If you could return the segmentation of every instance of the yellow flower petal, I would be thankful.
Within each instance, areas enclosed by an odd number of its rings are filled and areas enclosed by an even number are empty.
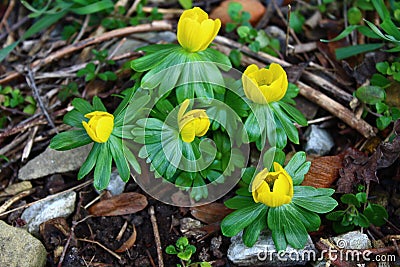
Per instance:
[[[190,102],[187,98],[181,105],[179,109],[177,118],[178,122],[178,125],[182,140],[185,142],[192,142],[196,136],[200,137],[205,135],[208,130],[210,126],[210,121],[208,116],[205,110],[200,109],[196,109],[186,112]]]
[[[185,142],[190,143],[194,140],[195,136],[195,129],[192,121],[185,124],[182,128],[180,132],[182,140]]]
[[[188,10],[184,11],[180,18],[178,22],[177,33],[177,37],[179,44],[189,52],[196,52],[205,50],[216,36],[221,26],[221,23],[219,19],[216,20],[208,19],[208,14],[198,7]]]
[[[278,64],[272,63],[269,69],[260,69],[254,64],[247,67],[243,74],[242,79],[243,86],[246,97],[253,101],[254,103],[263,104],[269,103],[273,102],[278,101],[283,98],[286,93],[288,85],[287,75],[283,68]]]
[[[82,124],[90,138],[94,141],[100,143],[108,142],[107,141],[113,130],[114,126],[114,116],[108,112],[100,111],[95,111],[90,113],[85,114],[85,117],[89,119],[89,122],[82,121]]]

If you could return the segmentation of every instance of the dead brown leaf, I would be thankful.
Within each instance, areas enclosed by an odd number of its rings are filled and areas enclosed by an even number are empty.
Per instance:
[[[95,204],[89,208],[89,213],[94,216],[116,216],[130,214],[135,213],[144,209],[148,205],[147,198],[143,195],[138,193],[132,192],[124,193],[99,202]]]
[[[130,249],[135,243],[136,242],[137,234],[136,229],[134,225],[132,225],[133,227],[133,232],[129,239],[124,242],[115,252],[120,253],[125,252],[125,251]]]
[[[373,154],[369,157],[357,150],[353,149],[351,151],[347,151],[344,160],[344,168],[339,171],[340,177],[337,190],[338,193],[349,193],[353,192],[353,186],[362,181],[368,184],[372,181],[379,183],[379,180],[377,176],[377,171],[391,166],[400,156],[400,120],[395,122],[394,130],[395,137],[391,142],[381,143]]]
[[[318,188],[329,188],[339,177],[339,170],[343,167],[342,163],[344,158],[340,156],[325,156],[323,157],[317,157],[311,161],[311,166],[309,172],[305,176],[304,180],[302,184],[304,186],[312,186]]]
[[[194,207],[191,208],[191,212],[192,216],[201,221],[207,224],[211,224],[222,221],[222,219],[230,213],[232,212],[232,210],[227,208],[224,204],[220,203],[210,203],[210,204]]]

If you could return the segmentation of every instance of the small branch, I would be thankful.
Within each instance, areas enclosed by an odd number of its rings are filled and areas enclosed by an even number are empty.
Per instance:
[[[81,241],[82,241],[95,244],[99,246],[109,253],[110,254],[119,260],[121,260],[121,256],[120,256],[100,243],[100,242],[92,240],[79,238],[76,240]]]
[[[155,239],[157,252],[158,256],[158,261],[159,267],[164,267],[162,252],[162,249],[160,237],[158,229],[158,227],[155,215],[154,207],[152,205],[149,209],[150,218],[152,225]]]
[[[46,118],[48,122],[52,128],[55,128],[55,125],[52,119],[48,113],[46,108],[42,100],[35,82],[34,76],[31,68],[28,67],[28,75],[26,76],[26,80],[29,87],[32,89],[33,95],[39,105],[40,108],[42,112]]]
[[[82,49],[89,46],[103,42],[109,40],[113,38],[118,38],[126,36],[135,33],[155,31],[161,31],[172,30],[172,26],[169,22],[165,21],[155,21],[150,24],[144,24],[136,26],[132,26],[114,30],[104,33],[96,37],[91,37],[83,40],[75,44],[69,45],[49,55],[45,58],[34,61],[29,67],[36,70],[42,67],[60,59],[66,56]],[[20,77],[21,73],[17,72],[5,73],[5,78],[0,79],[0,85],[8,83]]]

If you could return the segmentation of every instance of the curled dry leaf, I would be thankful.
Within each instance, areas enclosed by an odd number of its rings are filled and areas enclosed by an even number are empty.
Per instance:
[[[135,213],[144,209],[148,205],[147,198],[143,195],[138,193],[130,192],[128,193],[123,193],[105,200],[100,201],[89,208],[89,213],[94,216],[116,216],[130,214]]]
[[[338,156],[330,156],[318,157],[312,160],[311,166],[309,172],[305,176],[304,180],[302,184],[304,186],[313,186],[317,188],[329,188],[339,177],[339,169],[343,167],[342,163],[343,161],[343,157],[336,155]]]
[[[227,208],[224,204],[220,203],[210,203],[210,204],[199,206],[193,207],[191,208],[191,212],[192,216],[201,221],[207,224],[211,224],[222,221],[222,219],[230,213],[232,212],[232,210]]]
[[[133,230],[132,234],[129,238],[129,239],[124,242],[115,252],[120,253],[125,252],[125,251],[130,249],[135,243],[136,242],[137,234],[136,229],[134,225],[131,226],[133,226]]]

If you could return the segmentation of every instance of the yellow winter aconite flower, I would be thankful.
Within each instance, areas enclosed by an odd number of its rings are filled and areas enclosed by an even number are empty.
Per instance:
[[[208,14],[198,7],[194,7],[194,8],[184,11],[179,20],[177,30],[177,37],[179,44],[189,52],[197,52],[205,50],[210,44],[216,36],[221,26],[221,22],[219,19],[213,20],[208,18]]]
[[[182,104],[179,110],[178,115],[178,122],[180,134],[183,141],[189,143],[194,140],[195,136],[200,137],[205,135],[208,130],[210,126],[210,121],[208,116],[204,110],[199,109],[195,109],[185,113],[190,103],[190,99],[186,99]]]
[[[291,202],[293,195],[293,182],[291,177],[284,169],[279,163],[274,162],[274,172],[269,172],[266,168],[256,175],[252,184],[252,192],[253,198],[256,203],[260,202],[270,207],[277,207]]]
[[[94,141],[100,143],[106,143],[113,130],[114,124],[114,116],[107,112],[99,111],[95,111],[85,115],[85,117],[89,119],[89,122],[82,121],[83,126],[90,138]]]
[[[287,91],[288,83],[287,75],[284,69],[278,64],[272,63],[268,69],[264,68],[260,69],[254,64],[248,66],[244,72],[242,76],[242,80],[244,91],[247,97],[255,103],[260,104],[265,104],[273,102],[278,101],[283,98]]]

